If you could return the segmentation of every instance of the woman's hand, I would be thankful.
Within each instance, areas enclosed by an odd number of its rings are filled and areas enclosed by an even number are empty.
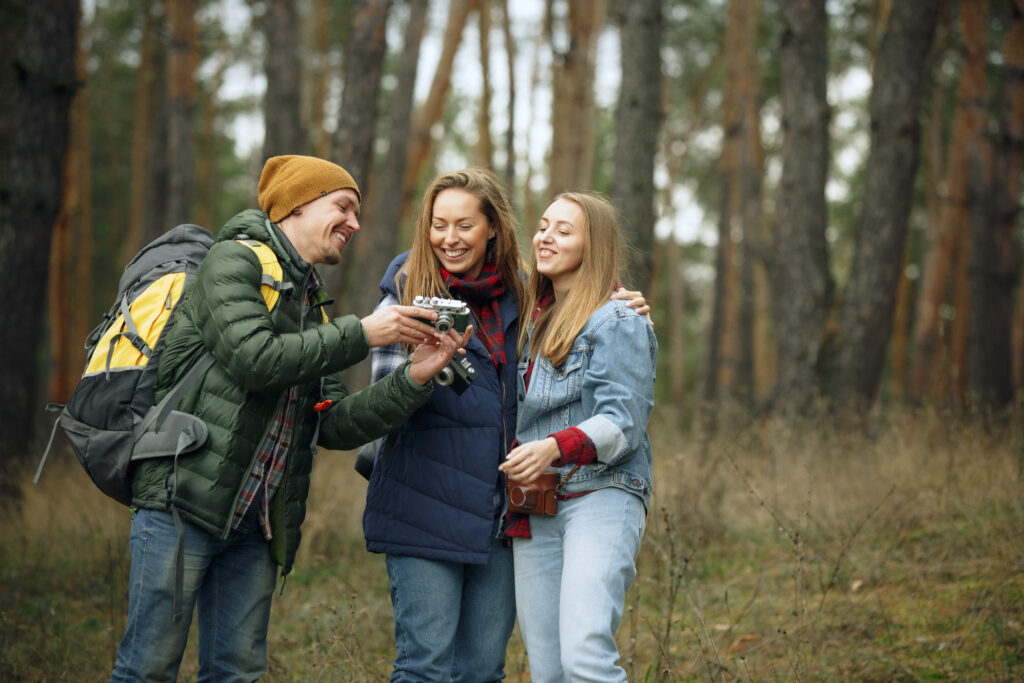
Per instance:
[[[552,436],[542,440],[527,442],[516,447],[509,453],[506,459],[499,467],[510,478],[519,482],[528,483],[538,478],[561,454],[556,441]]]
[[[613,293],[611,299],[627,300],[627,307],[635,309],[638,314],[646,317],[653,326],[653,322],[650,317],[650,308],[641,292],[637,291],[627,290],[620,285]]]
[[[427,341],[418,345],[414,350],[410,358],[411,363],[409,367],[410,377],[417,383],[423,386],[439,373],[449,362],[456,351],[466,354],[464,347],[472,336],[473,326],[468,326],[464,334],[460,334],[453,328],[445,335],[434,341]]]

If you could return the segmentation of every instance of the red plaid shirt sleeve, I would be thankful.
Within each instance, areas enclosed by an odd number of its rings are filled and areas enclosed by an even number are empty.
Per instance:
[[[583,431],[576,427],[571,427],[549,435],[557,441],[561,457],[552,463],[552,467],[561,467],[568,464],[590,465],[598,459],[595,445]]]

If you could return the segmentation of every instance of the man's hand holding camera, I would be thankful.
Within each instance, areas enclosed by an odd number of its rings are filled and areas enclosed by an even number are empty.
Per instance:
[[[428,342],[436,343],[443,335],[430,323],[437,319],[438,313],[415,306],[395,305],[384,307],[361,319],[371,347],[385,346],[395,344],[408,344],[413,345]]]

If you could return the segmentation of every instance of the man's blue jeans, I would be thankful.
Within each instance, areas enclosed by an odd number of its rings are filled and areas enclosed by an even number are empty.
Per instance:
[[[421,682],[452,681],[459,683],[493,681],[503,679],[507,644],[515,623],[515,607],[512,550],[495,538],[487,564],[478,565],[393,555],[386,556],[395,622],[396,656],[391,682]]]
[[[264,674],[266,663],[266,638],[277,567],[270,554],[269,545],[252,522],[222,541],[184,521],[184,589],[182,597],[185,617],[172,622],[177,539],[178,535],[171,513],[140,508],[134,515],[130,535],[131,563],[127,628],[119,646],[112,681],[175,681],[185,648],[193,609],[198,605],[200,681],[251,681]]]
[[[562,681],[626,681],[625,672],[618,664],[619,655],[614,637],[623,612],[626,591],[635,577],[635,562],[645,527],[645,507],[639,496],[619,488],[608,487],[559,502],[557,515],[553,517],[535,515],[530,518],[531,538],[515,538],[513,543],[516,593],[520,631],[526,648],[533,683],[552,683]]]

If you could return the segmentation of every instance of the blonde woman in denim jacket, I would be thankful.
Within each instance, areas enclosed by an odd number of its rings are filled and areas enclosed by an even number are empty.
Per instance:
[[[657,344],[650,321],[608,295],[618,283],[622,239],[613,206],[603,197],[588,193],[563,193],[546,208],[533,239],[532,274],[528,282],[527,300],[533,321],[521,333],[517,380],[518,413],[515,445],[501,467],[511,480],[531,482],[548,469],[556,469],[565,485],[559,490],[557,515],[513,516],[505,531],[512,537],[518,619],[534,683],[568,680],[626,681],[614,638],[622,614],[626,591],[633,580],[652,487],[651,447],[646,425],[652,408]]]

